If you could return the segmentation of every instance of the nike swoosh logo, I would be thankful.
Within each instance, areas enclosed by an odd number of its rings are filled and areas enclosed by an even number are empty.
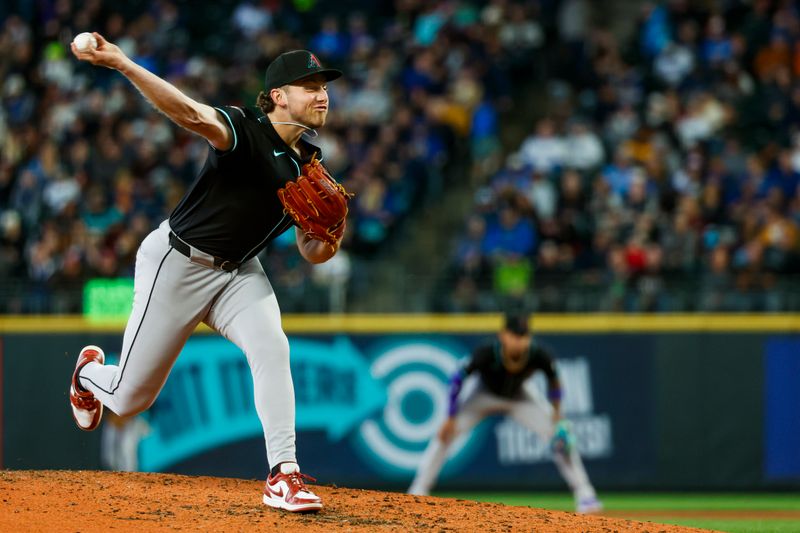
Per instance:
[[[279,486],[279,491],[277,490],[272,489],[270,485],[268,483],[267,485],[267,490],[276,496],[280,498],[282,498],[284,494],[283,492],[283,488]]]
[[[277,157],[284,154],[286,153],[282,151],[280,152],[276,151],[278,150],[273,150],[273,154],[276,158]]]

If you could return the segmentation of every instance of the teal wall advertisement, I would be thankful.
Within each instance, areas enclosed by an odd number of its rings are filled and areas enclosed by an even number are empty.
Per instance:
[[[797,369],[798,336],[743,335],[614,333],[610,334],[548,334],[538,337],[555,354],[564,389],[564,412],[573,424],[579,448],[594,484],[604,489],[659,488],[763,488],[800,485],[794,445],[797,435],[780,428],[798,412],[785,406],[797,397],[797,388],[787,381],[785,369]],[[97,432],[83,433],[73,426],[66,391],[78,349],[91,342],[105,347],[110,362],[119,356],[120,334],[67,334],[35,335],[18,333],[2,335],[2,468],[95,468],[263,478],[267,470],[263,430],[253,404],[253,383],[245,357],[235,345],[214,334],[197,334],[188,341],[155,404],[143,414],[122,421],[110,412]],[[360,334],[290,335],[295,394],[298,460],[320,482],[350,486],[403,489],[411,479],[426,446],[446,415],[448,379],[474,347],[491,337],[484,334],[372,333]],[[558,489],[564,486],[551,461],[549,445],[512,420],[491,416],[472,432],[456,441],[440,480],[439,488],[507,488]],[[527,384],[533,394],[544,395],[544,380],[539,376]],[[716,401],[725,403],[727,410],[714,409]],[[775,383],[775,393],[765,389],[766,382]]]
[[[450,337],[431,335],[358,336],[290,337],[298,438],[298,455],[305,468],[338,482],[367,486],[400,486],[413,475],[425,448],[447,414],[448,380],[476,344],[487,339],[481,336]],[[260,477],[267,470],[261,425],[253,404],[253,385],[245,357],[235,345],[217,336],[196,336],[187,343],[152,409],[135,419],[104,428],[105,434],[114,434],[101,442],[101,453],[111,465],[134,465],[140,470]],[[649,416],[645,401],[627,409],[624,401],[616,406],[608,393],[619,386],[608,380],[624,381],[621,371],[638,369],[646,376],[647,357],[620,354],[622,341],[630,354],[646,350],[646,338],[609,340],[607,353],[591,348],[565,341],[570,356],[558,358],[557,365],[565,390],[564,411],[572,420],[581,451],[587,461],[604,460],[633,472],[641,472],[648,460],[642,456],[643,440],[650,440],[639,421]],[[555,483],[548,444],[515,422],[501,419],[488,421],[455,442],[442,481],[446,483],[486,478],[490,471],[528,473]],[[640,441],[626,450],[626,442],[620,443],[620,460],[615,460],[614,431],[633,431],[636,427]],[[543,399],[544,379],[535,379],[528,385]],[[641,397],[649,387],[647,381],[639,380],[633,393]],[[625,417],[613,424],[609,411],[625,412]],[[508,482],[500,475],[488,482],[500,484]],[[608,379],[596,380],[606,371]],[[349,467],[340,473],[342,463]]]

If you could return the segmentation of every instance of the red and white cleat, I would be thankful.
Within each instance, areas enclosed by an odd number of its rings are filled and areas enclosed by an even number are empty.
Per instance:
[[[93,393],[85,390],[79,385],[78,380],[79,372],[81,368],[90,362],[97,362],[104,365],[105,356],[103,350],[96,346],[90,345],[83,348],[78,357],[74,373],[72,377],[70,389],[70,402],[74,419],[79,428],[86,431],[92,431],[98,426],[101,420],[103,411],[103,406],[101,402],[94,397]]]
[[[263,501],[268,506],[294,512],[318,512],[322,507],[321,499],[308,489],[303,481],[306,479],[314,483],[315,479],[299,472],[299,466],[295,463],[282,463],[280,473],[275,476],[269,475],[264,488]]]

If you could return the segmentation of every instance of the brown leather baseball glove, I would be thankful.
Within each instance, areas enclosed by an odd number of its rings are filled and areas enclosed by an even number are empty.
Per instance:
[[[345,219],[348,212],[348,203],[353,194],[347,192],[343,186],[334,180],[315,155],[310,162],[303,165],[300,175],[296,181],[290,181],[277,192],[286,214],[290,215],[297,225],[308,237],[334,245],[343,235],[345,228]]]

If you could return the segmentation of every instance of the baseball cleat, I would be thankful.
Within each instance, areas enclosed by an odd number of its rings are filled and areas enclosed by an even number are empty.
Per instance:
[[[282,463],[280,473],[275,476],[269,475],[266,481],[263,496],[263,503],[271,507],[278,508],[293,512],[318,512],[322,507],[321,499],[308,489],[304,483],[304,479],[314,482],[316,479],[301,473],[296,463]]]
[[[412,484],[412,486],[408,488],[407,494],[409,495],[422,496],[429,496],[430,492],[427,490]]]
[[[590,497],[588,498],[584,498],[579,501],[576,510],[577,514],[593,514],[601,512],[603,510],[603,506],[601,502],[595,497]]]
[[[90,345],[82,349],[77,360],[76,367],[72,377],[70,389],[70,401],[73,417],[79,428],[85,431],[92,431],[98,426],[101,420],[103,411],[103,406],[101,402],[94,397],[93,393],[89,392],[82,388],[78,382],[79,372],[84,366],[90,362],[97,362],[104,365],[105,356],[103,350],[96,346]]]

